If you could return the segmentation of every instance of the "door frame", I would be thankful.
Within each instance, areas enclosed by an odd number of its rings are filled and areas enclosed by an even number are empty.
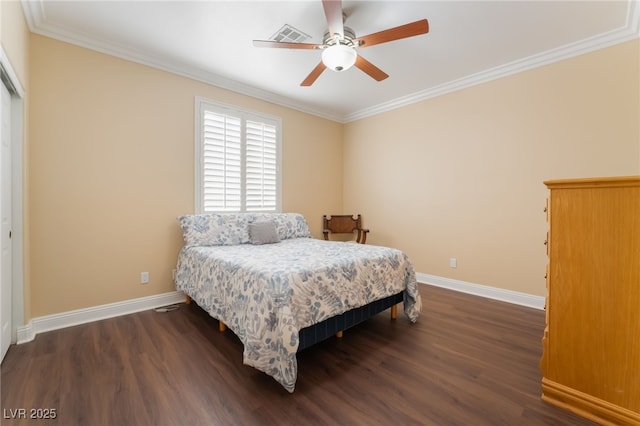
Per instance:
[[[11,96],[11,127],[12,161],[12,236],[11,240],[12,248],[12,263],[11,267],[12,279],[12,319],[11,342],[15,343],[17,339],[17,327],[25,325],[24,288],[24,228],[23,205],[23,156],[24,134],[24,90],[4,50],[0,44],[0,83],[6,86]]]

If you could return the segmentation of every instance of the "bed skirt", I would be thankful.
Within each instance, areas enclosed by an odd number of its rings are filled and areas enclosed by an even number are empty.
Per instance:
[[[319,323],[304,328],[299,331],[299,341],[298,352],[335,335],[339,332],[354,326],[383,311],[398,303],[403,302],[403,291],[394,295],[378,300],[372,302],[364,306],[350,310],[344,313],[327,319]]]

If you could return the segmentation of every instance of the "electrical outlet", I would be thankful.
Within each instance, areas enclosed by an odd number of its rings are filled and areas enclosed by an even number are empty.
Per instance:
[[[173,269],[172,272],[172,280],[175,282],[177,270],[175,269]]]
[[[148,284],[149,282],[149,272],[141,272],[140,277],[140,283],[143,284]]]
[[[450,267],[453,268],[457,268],[457,259],[455,258],[450,258]]]

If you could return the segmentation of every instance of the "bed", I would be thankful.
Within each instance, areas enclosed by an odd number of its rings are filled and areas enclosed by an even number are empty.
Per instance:
[[[185,243],[178,256],[176,275],[176,287],[212,316],[232,330],[244,345],[243,362],[271,376],[290,392],[294,392],[297,375],[296,352],[404,301],[404,312],[411,322],[417,321],[422,306],[412,264],[402,251],[386,247],[313,239],[304,217],[295,213],[280,213],[260,214],[240,214],[218,214],[186,215],[178,217]]]

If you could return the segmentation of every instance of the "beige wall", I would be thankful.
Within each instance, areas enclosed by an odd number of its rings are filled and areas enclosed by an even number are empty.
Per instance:
[[[0,41],[5,52],[10,61],[13,68],[23,87],[27,87],[28,69],[28,28],[25,21],[20,1],[11,0],[7,1],[0,1]]]
[[[36,35],[31,35],[31,153],[29,157],[31,206],[32,312],[34,317],[172,291],[171,275],[182,241],[176,217],[194,210],[194,97],[199,96],[282,117],[283,137],[283,210],[299,212],[306,216],[315,236],[320,236],[320,217],[328,210],[341,210],[342,203],[342,125],[141,65]],[[144,286],[139,283],[141,271],[150,272],[150,283]]]
[[[547,227],[543,210],[547,194],[543,181],[549,179],[640,174],[640,42],[636,40],[456,92],[345,125],[344,141],[344,210],[362,213],[366,226],[371,229],[368,242],[399,247],[408,253],[418,272],[537,295],[545,295],[546,252],[543,244]],[[449,268],[450,257],[457,258],[458,268]]]

